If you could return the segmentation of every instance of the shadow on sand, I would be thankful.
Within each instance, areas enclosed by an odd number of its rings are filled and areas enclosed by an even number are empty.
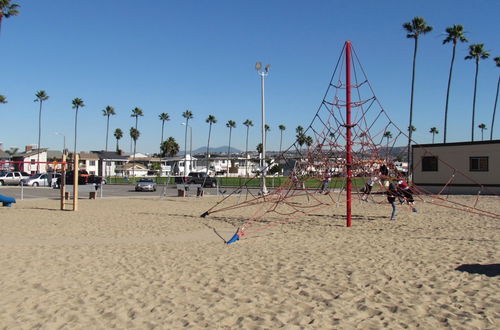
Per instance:
[[[485,275],[489,277],[493,277],[498,276],[500,275],[500,264],[488,264],[484,265],[478,264],[463,264],[456,268],[455,270],[466,272],[473,274],[478,274]]]

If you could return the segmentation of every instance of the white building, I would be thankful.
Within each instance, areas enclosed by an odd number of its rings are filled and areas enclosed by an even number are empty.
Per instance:
[[[483,194],[496,194],[500,193],[500,140],[490,140],[486,141],[416,145],[412,146],[413,164],[413,180],[415,184],[433,192],[438,192],[445,187],[442,193],[476,193],[480,191]]]
[[[13,155],[12,158],[13,161],[21,162],[14,165],[15,170],[23,171],[34,175],[37,171],[41,173],[46,172],[48,168],[47,163],[47,149],[33,149],[32,146],[26,146],[24,152]],[[41,163],[36,164],[38,160]]]

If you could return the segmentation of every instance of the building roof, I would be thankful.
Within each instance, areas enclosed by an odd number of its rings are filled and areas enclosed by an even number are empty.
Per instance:
[[[500,144],[500,140],[485,140],[483,141],[477,141],[471,142],[473,141],[463,142],[443,143],[428,144],[424,144],[412,145],[412,148],[421,148],[438,147],[459,146],[472,145],[493,144]]]
[[[128,160],[128,156],[122,155],[116,152],[106,151],[90,151],[93,153],[97,155],[99,159],[106,160],[124,160],[122,161]]]
[[[98,160],[99,158],[97,154],[91,153],[85,153],[81,152],[80,155],[80,160]]]
[[[11,157],[13,158],[24,158],[39,154],[40,153],[47,152],[48,149],[46,148],[43,148],[39,149],[33,149],[29,151],[25,152],[16,153],[16,154]]]

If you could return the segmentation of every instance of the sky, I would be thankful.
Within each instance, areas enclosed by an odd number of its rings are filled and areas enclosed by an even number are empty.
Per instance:
[[[184,150],[185,139],[182,113],[189,108],[195,117],[191,120],[193,149],[206,146],[209,126],[205,121],[209,114],[215,115],[218,121],[213,128],[210,146],[228,146],[229,130],[224,123],[233,119],[238,125],[233,131],[231,145],[241,150],[245,150],[245,120],[250,119],[256,125],[250,129],[249,149],[254,150],[260,139],[261,101],[260,79],[254,67],[256,61],[272,65],[265,82],[266,122],[270,127],[267,150],[279,149],[279,124],[285,125],[283,147],[293,144],[296,126],[308,126],[320,104],[345,41],[351,41],[378,99],[399,128],[408,126],[414,39],[408,39],[401,25],[416,16],[422,16],[435,30],[420,38],[417,59],[414,107],[414,139],[419,143],[431,143],[430,126],[440,129],[435,141],[442,141],[445,100],[452,46],[442,44],[445,28],[454,24],[463,24],[470,43],[483,43],[492,56],[480,62],[475,124],[486,123],[488,138],[500,71],[492,59],[500,55],[500,31],[498,24],[500,0],[344,1],[244,0],[150,0],[146,1],[114,0],[69,1],[65,0],[13,0],[21,5],[19,16],[3,20],[0,36],[0,94],[7,96],[8,104],[0,104],[0,139],[6,149],[37,143],[39,104],[34,102],[37,90],[45,90],[50,97],[43,105],[41,147],[61,150],[65,136],[68,149],[73,149],[75,114],[70,102],[77,97],[84,100],[86,106],[78,111],[78,151],[104,150],[106,141],[106,120],[101,111],[108,105],[114,106],[117,115],[110,117],[109,150],[114,150],[116,142],[112,134],[117,127],[125,131],[119,147],[130,152],[129,128],[133,126],[132,109],[139,107],[145,112],[138,125],[141,135],[137,143],[137,152],[158,153],[161,137],[160,113],[167,112],[172,120],[165,123],[164,137],[173,136]],[[458,44],[454,69],[448,119],[448,142],[470,141],[475,62],[463,60],[468,52],[468,44]],[[500,139],[500,114],[495,125],[494,138]],[[476,140],[481,138],[476,128]]]

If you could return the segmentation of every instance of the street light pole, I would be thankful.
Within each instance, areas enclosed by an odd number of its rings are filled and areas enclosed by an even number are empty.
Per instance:
[[[262,66],[261,62],[257,62],[255,66],[259,76],[261,77],[261,121],[262,127],[261,125],[262,135],[262,160],[261,167],[262,171],[261,172],[262,178],[261,189],[261,193],[264,195],[269,193],[266,186],[266,178],[267,168],[265,160],[266,143],[265,128],[265,109],[264,86],[264,78],[268,75],[270,67],[270,63],[266,65],[262,72]]]
[[[65,152],[66,146],[66,136],[61,133],[57,132],[54,133],[57,135],[63,136],[63,153]]]
[[[187,128],[189,128],[190,134],[190,161],[189,169],[191,172],[192,164],[191,166],[192,158],[192,127],[189,125],[187,125]],[[185,148],[184,167],[184,177],[186,177],[188,173],[186,173],[187,155],[187,135],[185,138]],[[180,124],[183,126],[186,126],[186,123],[184,122]]]

